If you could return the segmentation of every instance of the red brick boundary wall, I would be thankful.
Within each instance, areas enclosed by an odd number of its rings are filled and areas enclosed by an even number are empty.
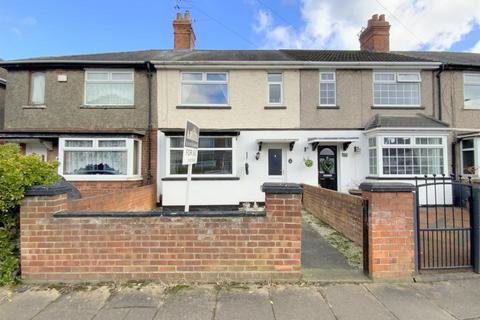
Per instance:
[[[141,186],[144,182],[141,180],[134,180],[130,181],[70,181],[70,183],[76,187],[82,194],[82,195],[87,197],[104,193],[110,193],[127,189],[135,188]]]
[[[303,205],[305,209],[321,220],[359,245],[363,245],[363,200],[360,196],[355,196],[311,185],[304,185]]]
[[[65,210],[82,207],[84,199],[71,202],[63,192],[53,192],[49,195],[30,195],[23,200],[21,208],[21,262],[23,279],[31,281],[94,281],[144,279],[171,281],[183,280],[208,282],[221,280],[240,281],[281,280],[296,280],[300,278],[301,260],[301,187],[297,185],[264,184],[263,189],[266,194],[266,212],[261,214],[235,212],[221,216],[206,212],[204,216],[174,216],[152,211],[107,213],[99,211],[79,213]]]
[[[413,196],[414,186],[406,183],[362,183],[360,186],[364,198],[368,199],[369,207],[368,242],[369,263],[368,268],[370,277],[374,279],[387,278],[407,278],[413,276],[416,270],[415,265],[415,241],[414,208]]]

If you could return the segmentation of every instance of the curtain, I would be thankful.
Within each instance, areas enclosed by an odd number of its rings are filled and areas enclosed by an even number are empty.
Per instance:
[[[64,151],[64,174],[67,175],[127,175],[127,151]]]
[[[133,83],[87,83],[86,88],[86,104],[99,105],[134,105],[134,88]]]
[[[45,74],[43,73],[33,73],[31,77],[31,103],[35,105],[39,105],[44,104],[45,82]]]

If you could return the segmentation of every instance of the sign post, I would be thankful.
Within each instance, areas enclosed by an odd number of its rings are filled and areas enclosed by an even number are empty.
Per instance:
[[[186,192],[185,203],[185,207],[184,212],[189,212],[189,195],[192,171],[192,165],[197,163],[198,151],[199,137],[200,131],[199,127],[192,122],[187,119],[184,138],[184,146],[183,151],[182,164],[188,166],[187,177]]]

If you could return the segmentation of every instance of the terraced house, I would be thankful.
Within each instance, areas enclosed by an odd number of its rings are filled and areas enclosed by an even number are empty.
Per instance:
[[[477,70],[480,66],[478,54],[451,54],[452,63],[446,54],[389,51],[389,25],[384,16],[374,15],[360,35],[361,50],[195,50],[196,37],[188,14],[178,15],[174,23],[175,49],[28,59],[1,63],[9,72],[5,112],[5,125],[0,138],[24,144],[26,153],[35,152],[49,159],[58,158],[61,164],[58,172],[82,189],[91,192],[136,186],[156,180],[158,202],[165,206],[181,206],[185,203],[186,167],[182,165],[183,129],[188,118],[201,127],[198,163],[193,168],[191,203],[198,206],[214,205],[237,206],[243,202],[262,202],[264,198],[259,186],[265,182],[292,182],[318,184],[326,188],[347,192],[367,180],[411,181],[415,176],[448,174],[469,171],[478,166],[479,152],[477,103],[479,88]]]

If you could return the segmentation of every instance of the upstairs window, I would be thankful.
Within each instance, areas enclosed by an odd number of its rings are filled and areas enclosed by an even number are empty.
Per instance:
[[[416,107],[420,106],[420,100],[421,80],[420,73],[404,72],[405,73],[399,72],[398,73],[392,72],[375,72],[373,75],[373,84],[374,106],[391,106]]]
[[[464,74],[464,108],[469,109],[480,109],[480,73],[475,74]]]
[[[200,106],[224,106],[228,105],[228,76],[226,72],[185,72],[181,74],[181,105]]]
[[[282,73],[268,73],[268,104],[273,105],[278,105],[282,104],[283,94],[283,77]]]
[[[85,74],[85,105],[94,106],[134,106],[134,70],[87,70]]]
[[[336,81],[335,72],[320,72],[320,100],[319,102],[320,106],[336,106]]]
[[[45,73],[43,72],[35,72],[31,74],[30,85],[30,104],[33,105],[44,105],[45,103]]]

